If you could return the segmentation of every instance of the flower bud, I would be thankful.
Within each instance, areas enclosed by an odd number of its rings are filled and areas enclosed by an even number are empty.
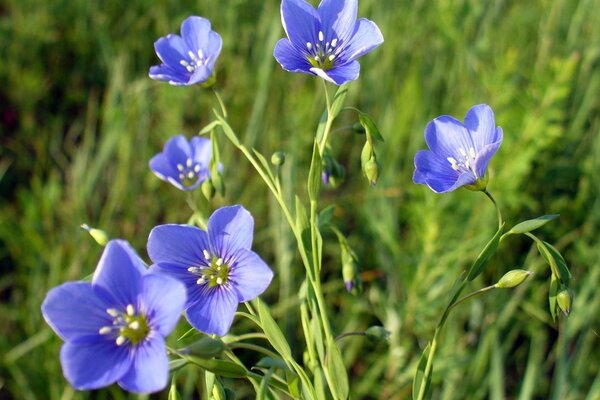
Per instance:
[[[94,228],[92,228],[86,224],[82,224],[80,227],[88,232],[90,235],[99,245],[104,246],[107,244],[110,239],[106,232],[102,230]]]
[[[207,178],[201,185],[201,189],[202,193],[207,200],[210,200],[215,196],[216,190],[211,178]]]
[[[566,288],[563,288],[557,295],[556,299],[559,307],[567,317],[569,315],[571,311],[572,297],[572,293],[570,289]]]
[[[370,184],[374,186],[377,182],[379,175],[379,164],[375,158],[376,157],[373,157],[365,164],[364,169],[365,175],[367,178]]]
[[[493,287],[500,288],[512,288],[516,287],[525,281],[532,273],[531,271],[523,270],[519,269],[515,269],[508,272],[503,276],[500,279]]]
[[[366,336],[371,339],[377,342],[382,341],[386,341],[388,340],[391,333],[384,328],[384,327],[375,325],[377,326],[372,326],[368,328],[365,332]]]
[[[218,356],[225,350],[225,344],[220,340],[216,339],[206,336],[193,343],[185,348],[180,352],[187,354],[194,355],[203,358],[210,358]]]
[[[360,276],[359,271],[358,265],[354,256],[349,250],[342,246],[342,274],[346,290],[351,293],[356,295],[362,291],[362,280]]]
[[[271,163],[275,166],[279,167],[283,165],[285,162],[285,157],[286,157],[285,153],[281,151],[276,151],[271,157]]]

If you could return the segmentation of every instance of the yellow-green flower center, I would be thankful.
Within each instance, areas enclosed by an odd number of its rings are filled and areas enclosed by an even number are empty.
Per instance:
[[[335,62],[342,50],[339,39],[335,38],[330,41],[326,41],[323,32],[319,30],[318,36],[318,40],[314,43],[307,42],[306,45],[308,51],[307,58],[308,62],[314,67],[324,70],[329,70],[335,66]]]
[[[225,264],[222,258],[215,256],[211,256],[207,250],[204,250],[203,253],[208,265],[194,266],[188,268],[189,272],[200,277],[196,280],[198,285],[203,285],[207,284],[210,288],[228,283],[230,267],[229,265]]]
[[[145,315],[142,314],[136,311],[134,306],[130,304],[126,307],[125,313],[113,308],[107,309],[106,311],[113,319],[111,326],[104,326],[99,329],[99,333],[102,335],[111,335],[116,336],[115,343],[120,346],[126,343],[129,343],[135,346],[136,345],[147,337],[150,330]]]

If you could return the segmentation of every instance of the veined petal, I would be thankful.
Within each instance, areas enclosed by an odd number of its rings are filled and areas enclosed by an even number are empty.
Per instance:
[[[371,51],[383,43],[384,39],[382,34],[377,25],[373,22],[364,18],[360,18],[356,24],[356,31],[347,44],[340,56],[344,59],[350,60],[354,60],[362,56]]]
[[[106,246],[93,277],[92,284],[93,289],[99,288],[104,293],[110,295],[115,302],[123,308],[129,304],[136,305],[141,288],[141,278],[147,271],[142,261],[136,253],[126,241],[120,240],[111,240]]]
[[[212,70],[205,66],[198,66],[194,71],[191,76],[188,82],[189,85],[198,84],[196,83],[201,83],[209,79],[212,73]]]
[[[149,77],[152,79],[168,82],[173,85],[186,85],[189,80],[190,74],[184,69],[176,69],[164,64],[150,67],[149,72]]]
[[[168,360],[164,339],[159,335],[154,336],[150,336],[135,348],[134,353],[133,361],[129,370],[118,382],[120,386],[129,391],[139,393],[149,393],[158,391],[166,387],[169,375]]]
[[[217,59],[220,54],[222,47],[222,40],[221,36],[217,33],[212,30],[209,34],[208,42],[203,50],[209,58],[209,60],[206,66],[212,70]]]
[[[191,151],[189,143],[183,135],[178,135],[169,139],[165,144],[163,152],[171,163],[181,163],[185,165],[187,159],[191,157]]]
[[[158,226],[152,229],[148,238],[147,249],[150,259],[155,263],[167,263],[181,266],[186,269],[206,262],[204,250],[209,250],[208,236],[205,232],[198,228],[192,226],[186,225],[167,224]]]
[[[450,116],[441,116],[428,123],[425,132],[425,139],[432,152],[444,159],[451,157],[458,159],[462,158],[462,152],[468,154],[471,148],[475,148],[470,133],[461,122]]]
[[[95,295],[90,282],[68,282],[50,290],[47,295],[41,307],[44,319],[61,338],[66,341],[87,337],[92,338],[99,335],[99,329],[104,326],[111,326],[112,318],[105,312],[111,305],[105,303],[102,298]]]
[[[461,173],[455,181],[449,180],[445,177],[439,175],[433,176],[428,176],[426,179],[426,183],[430,188],[432,190],[437,193],[444,193],[452,191],[462,186],[474,184],[476,180],[473,174],[469,173]]]
[[[253,237],[254,221],[250,213],[241,206],[237,205],[235,206],[223,207],[217,210],[209,217],[208,224],[208,231],[209,241],[211,248],[211,253],[220,256],[227,262],[227,257],[237,252],[238,249],[250,249],[252,244]]]
[[[152,158],[149,163],[149,168],[153,171],[155,175],[161,179],[166,181],[168,177],[173,177],[177,176],[177,171],[173,167],[168,161],[166,157],[163,153],[159,153]]]
[[[207,334],[215,334],[223,337],[229,330],[233,321],[235,312],[238,306],[238,296],[236,292],[230,288],[223,286],[218,286],[211,288],[204,284],[203,289],[197,299],[196,303],[192,304],[186,311],[186,316],[191,325],[195,328]]]
[[[91,390],[110,385],[120,379],[127,372],[130,367],[131,363],[128,346],[117,346],[114,340],[107,340],[109,339],[96,342],[79,344],[71,342],[67,342],[61,347],[60,357],[63,373],[68,382],[75,388],[79,390]]]
[[[180,63],[181,60],[188,60],[190,55],[186,54],[189,50],[187,46],[181,37],[173,34],[170,34],[165,37],[162,37],[157,40],[154,45],[156,53],[163,63],[177,70],[185,71],[185,69]]]
[[[300,48],[304,48],[308,42],[316,44],[319,26],[319,15],[312,5],[303,0],[282,0],[281,7],[281,12],[282,24],[287,35],[292,43]]]
[[[276,43],[274,50],[274,57],[284,70],[291,72],[298,72],[309,73],[311,66],[307,59],[303,57],[301,53],[294,47],[290,40],[283,38]]]
[[[497,151],[502,143],[503,137],[502,129],[498,127],[497,132],[497,138],[498,140],[494,143],[489,144],[483,147],[477,154],[475,161],[475,168],[479,177],[484,177],[490,160]]]
[[[210,140],[204,137],[194,136],[191,140],[192,158],[194,161],[208,168],[212,155],[212,145]]]
[[[337,66],[335,68],[325,71],[321,69],[317,68],[312,68],[309,70],[316,75],[332,83],[337,85],[341,85],[347,82],[357,79],[359,75],[360,71],[360,64],[356,61],[352,61],[348,63],[343,65]]]
[[[181,35],[186,44],[196,57],[198,56],[197,51],[200,49],[205,50],[209,39],[209,33],[211,30],[211,24],[209,20],[198,16],[190,16],[183,21],[181,27]]]
[[[425,184],[431,188],[435,193],[442,193],[451,191],[461,186],[475,183],[476,177],[471,173],[460,173],[452,169],[450,162],[442,158],[433,152],[426,150],[422,150],[417,152],[414,159],[415,169],[413,177],[413,182],[419,184]]]
[[[267,289],[273,277],[273,272],[261,258],[255,253],[249,250],[239,249],[235,256],[235,260],[231,268],[228,278],[232,285],[238,293],[238,301],[241,302],[249,301],[257,297]]]
[[[154,274],[148,274],[142,278],[142,312],[149,317],[149,323],[153,329],[159,332],[162,336],[166,336],[173,330],[179,319],[183,311],[186,300],[186,288],[182,283],[166,275]]]
[[[321,21],[321,26],[324,31],[326,41],[330,41],[335,38],[342,41],[347,40],[353,33],[357,18],[357,0],[322,0],[319,5],[317,10]]]
[[[491,108],[485,104],[481,104],[473,107],[466,113],[464,126],[471,131],[473,141],[475,145],[475,151],[478,152],[486,146],[490,144],[498,141],[498,136],[495,123],[494,114]]]

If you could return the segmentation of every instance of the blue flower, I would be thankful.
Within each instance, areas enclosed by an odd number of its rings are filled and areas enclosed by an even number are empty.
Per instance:
[[[428,123],[425,132],[425,140],[430,150],[420,150],[414,157],[415,171],[413,177],[413,183],[428,185],[435,193],[443,193],[451,191],[463,186],[473,190],[484,190],[487,183],[486,171],[489,161],[501,145],[503,138],[503,133],[501,128],[495,125],[494,113],[488,105],[483,104],[472,107],[466,114],[464,124],[450,116],[441,116]]]
[[[168,383],[169,367],[164,337],[172,331],[181,315],[186,298],[185,288],[179,281],[166,276],[149,273],[141,260],[127,242],[114,239],[107,244],[91,282],[68,282],[51,290],[42,304],[42,312],[46,321],[65,342],[59,352],[64,375],[72,386],[81,390],[97,389],[116,382],[125,389],[134,392],[153,392],[163,389]]]
[[[154,45],[156,52],[163,64],[150,67],[149,78],[162,81],[166,81],[175,86],[190,85],[201,83],[209,83],[213,75],[213,68],[222,48],[222,40],[219,34],[211,30],[210,20],[196,16],[191,16],[184,20],[181,26],[181,36],[170,34],[157,40]]]
[[[150,168],[159,179],[169,182],[180,190],[191,190],[195,188],[209,176],[209,170],[212,153],[212,147],[210,139],[195,136],[188,142],[186,138],[182,135],[178,135],[173,137],[167,141],[162,152],[154,156],[149,163]]]
[[[383,37],[377,25],[371,21],[363,18],[357,20],[357,0],[322,0],[316,11],[310,4],[303,0],[283,0],[281,4],[281,13],[282,23],[288,38],[280,39],[277,43],[274,50],[274,56],[285,71],[298,72],[316,75],[332,83],[338,85],[357,79],[359,75],[360,66],[356,59],[369,52],[383,43]]]
[[[148,253],[154,264],[150,269],[175,277],[184,283],[187,289],[186,316],[191,325],[197,329],[208,334],[225,335],[229,330],[239,303],[254,299],[268,288],[274,274],[263,260],[251,250],[254,221],[249,212],[240,206],[230,206],[217,209],[208,220],[208,232],[189,225],[163,225],[155,227],[150,234],[147,247]]]

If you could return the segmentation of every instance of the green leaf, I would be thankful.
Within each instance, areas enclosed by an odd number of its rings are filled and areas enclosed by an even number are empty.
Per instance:
[[[221,123],[221,122],[217,120],[218,121],[213,121],[208,124],[202,128],[199,132],[199,135],[203,135],[208,133],[210,132],[216,127],[222,124]]]
[[[270,168],[270,166],[268,162],[264,156],[258,151],[256,149],[252,148],[252,150],[254,154],[257,158],[263,167],[263,171],[269,176],[271,183],[274,183],[275,181],[274,177]]]
[[[284,370],[288,369],[285,363],[282,359],[278,358],[266,357],[262,357],[259,361],[255,366],[261,368],[268,368],[266,369],[275,368]]]
[[[229,361],[217,359],[206,359],[198,357],[192,356],[186,356],[185,358],[191,362],[199,366],[204,369],[213,373],[219,376],[231,378],[242,378],[247,376],[247,370],[242,366]]]
[[[218,114],[216,114],[216,116],[219,121],[223,131],[229,140],[237,147],[239,147],[241,143],[237,137],[232,129],[224,118]]]
[[[324,133],[327,120],[327,111],[323,112],[320,118],[315,137],[315,139],[318,143],[322,140]]]
[[[349,394],[349,385],[347,373],[340,350],[334,340],[330,339],[327,346],[327,369],[330,375],[331,381],[331,389],[335,399],[347,399]]]
[[[526,233],[539,228],[549,222],[559,217],[559,214],[551,214],[549,215],[545,215],[529,220],[520,223],[516,225],[511,229],[507,233],[507,235],[512,234],[521,234]]]
[[[498,230],[492,239],[488,242],[483,250],[479,255],[472,266],[467,277],[467,281],[471,281],[477,277],[483,270],[487,264],[492,255],[496,252],[500,239],[504,225],[503,223]]]
[[[308,181],[308,192],[310,200],[314,201],[318,201],[319,192],[321,187],[322,179],[321,181],[322,165],[321,157],[320,155],[318,142],[316,140],[314,141],[312,158],[310,166]]]
[[[173,372],[180,369],[189,363],[187,360],[183,359],[175,359],[169,361],[169,371],[172,372]]]
[[[267,400],[271,399],[271,395],[270,397],[269,394],[268,386],[273,374],[273,370],[268,370],[263,377],[260,384],[259,389],[257,392],[256,399],[259,400]]]
[[[331,224],[333,219],[333,215],[335,210],[335,204],[331,204],[323,209],[319,212],[318,219],[319,227],[322,228],[326,226]]]
[[[426,394],[428,390],[431,380],[431,374],[425,377],[425,371],[429,354],[430,348],[430,344],[428,344],[423,351],[418,363],[417,368],[413,382],[412,391],[412,396],[413,400],[417,400],[419,396],[419,392],[421,391],[421,386],[425,380],[424,394]]]
[[[168,395],[168,400],[181,400],[181,398],[178,392],[176,387],[176,383],[175,379],[172,379]]]
[[[560,279],[563,284],[568,287],[571,279],[572,275],[563,257],[557,249],[549,243],[544,241],[544,244],[554,260],[557,270]]]
[[[334,119],[338,116],[341,110],[347,94],[349,86],[349,84],[343,84],[339,88],[334,96],[333,101],[331,107],[331,118]]]
[[[287,361],[292,359],[291,350],[280,328],[272,317],[268,308],[258,297],[253,302],[257,308],[263,330],[274,349],[281,355],[283,359]]]
[[[366,134],[371,136],[372,138],[384,143],[384,139],[377,127],[375,123],[370,116],[363,112],[359,112],[358,117],[359,115],[359,121],[361,125],[365,128]]]

